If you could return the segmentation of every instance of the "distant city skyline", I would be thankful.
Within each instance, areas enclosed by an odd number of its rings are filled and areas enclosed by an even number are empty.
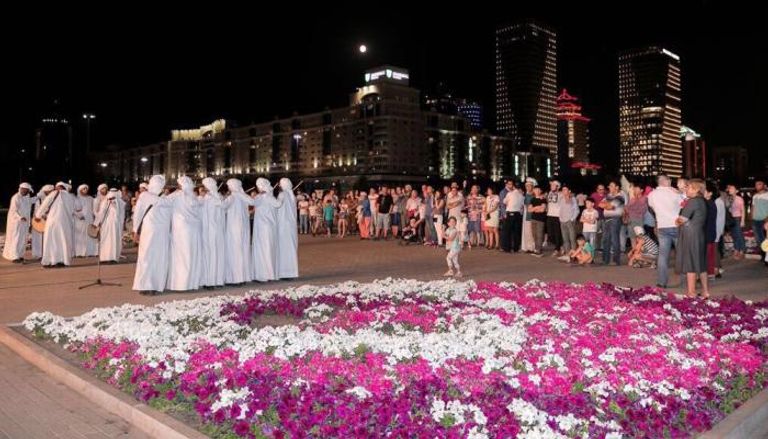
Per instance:
[[[620,6],[602,6],[598,13],[570,3],[544,7],[524,7],[509,13],[481,7],[457,14],[436,10],[431,14],[378,8],[374,14],[333,8],[292,18],[291,24],[262,22],[258,26],[228,11],[213,12],[206,32],[187,24],[184,11],[175,16],[149,18],[129,15],[105,22],[91,19],[85,27],[43,16],[35,28],[42,40],[57,41],[31,50],[4,37],[3,44],[9,65],[7,82],[15,85],[5,92],[2,120],[8,124],[0,136],[0,151],[7,157],[22,147],[32,148],[38,122],[53,99],[60,99],[76,132],[74,148],[79,148],[87,124],[77,116],[87,112],[98,116],[92,123],[92,150],[111,144],[135,146],[165,138],[171,129],[195,127],[223,117],[244,124],[289,116],[295,111],[302,114],[346,104],[338,98],[349,93],[364,68],[388,62],[411,70],[411,84],[425,92],[443,81],[460,96],[482,105],[485,127],[494,127],[494,29],[531,17],[557,32],[557,89],[566,88],[579,98],[585,113],[590,115],[590,147],[595,154],[608,159],[606,172],[617,171],[618,119],[617,56],[623,50],[660,44],[679,55],[683,64],[683,123],[696,128],[707,138],[708,146],[743,145],[754,159],[750,163],[762,163],[764,135],[755,129],[766,114],[758,104],[766,99],[765,61],[754,54],[765,53],[767,37],[757,14],[704,1],[675,4],[650,2],[628,16]],[[6,164],[6,174],[17,175],[15,165]],[[358,49],[362,43],[368,48],[363,55]]]

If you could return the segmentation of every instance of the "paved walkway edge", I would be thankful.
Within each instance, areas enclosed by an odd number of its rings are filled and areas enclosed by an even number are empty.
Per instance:
[[[146,405],[137,401],[128,395],[114,388],[83,371],[69,364],[30,340],[17,333],[12,329],[4,325],[0,325],[0,342],[25,360],[94,403],[115,414],[151,437],[166,439],[203,439],[207,436],[177,420]]]

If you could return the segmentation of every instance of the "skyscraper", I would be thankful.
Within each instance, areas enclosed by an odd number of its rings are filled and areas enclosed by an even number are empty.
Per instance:
[[[74,165],[78,159],[82,160],[81,156],[76,154],[73,147],[73,133],[72,126],[58,99],[56,99],[39,120],[34,136],[35,146],[35,175],[47,178],[53,181],[80,178],[80,175],[73,175]]]
[[[682,147],[680,139],[681,121],[681,92],[680,57],[668,50],[658,47],[651,47],[625,52],[619,56],[619,128],[620,150],[620,172],[633,175],[651,175],[666,174],[678,178],[682,173]]]
[[[557,126],[555,110],[556,90],[556,61],[557,41],[555,32],[539,24],[532,22],[525,22],[499,28],[496,32],[496,128],[498,132],[513,137],[517,148],[524,151],[543,148],[554,158],[557,150]]]
[[[680,137],[682,144],[684,173],[683,175],[689,177],[704,178],[708,178],[708,168],[707,163],[709,158],[705,140],[702,135],[691,128],[686,126],[681,126]]]
[[[735,184],[739,185],[747,182],[747,177],[749,170],[749,154],[747,149],[742,146],[718,146],[713,149],[712,154],[712,160],[714,177],[728,184]]]
[[[476,102],[463,99],[457,105],[457,113],[469,121],[471,128],[477,130],[481,130],[483,127],[483,113],[482,106]]]
[[[589,162],[589,133],[588,126],[590,119],[582,114],[582,107],[578,103],[578,98],[569,94],[567,90],[563,89],[557,99],[558,139],[558,173],[562,175],[569,172],[571,168],[581,169],[586,173]]]

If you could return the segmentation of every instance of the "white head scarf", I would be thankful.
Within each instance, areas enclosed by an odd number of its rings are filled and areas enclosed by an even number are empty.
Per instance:
[[[81,195],[81,191],[84,189],[87,191],[89,188],[90,187],[86,184],[80,184],[82,185],[78,186],[77,191],[78,195]]]
[[[287,178],[281,178],[279,182],[279,185],[282,190],[288,192],[292,192],[293,190],[293,186],[291,180]]]
[[[23,182],[19,185],[19,189],[26,189],[30,192],[34,192],[32,187],[29,183],[25,182]]]
[[[210,177],[205,177],[202,181],[203,186],[207,189],[208,193],[215,197],[219,197],[218,187],[216,183],[216,180]]]
[[[160,195],[164,188],[166,183],[165,179],[163,175],[155,175],[151,177],[149,182],[147,186],[147,191],[155,195]]]
[[[182,176],[177,179],[177,183],[185,194],[193,194],[195,185],[193,181],[187,176]]]
[[[244,193],[242,186],[242,182],[239,180],[234,178],[230,178],[226,183],[229,190],[233,193],[239,192],[240,193]]]
[[[262,177],[259,177],[256,182],[256,186],[259,192],[266,192],[270,191],[272,187],[270,181]]]

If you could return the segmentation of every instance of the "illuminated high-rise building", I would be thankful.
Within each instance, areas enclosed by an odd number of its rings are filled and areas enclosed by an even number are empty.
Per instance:
[[[523,151],[544,150],[554,158],[557,150],[557,124],[555,108],[557,77],[557,67],[556,63],[557,41],[555,32],[539,24],[532,22],[524,22],[496,29],[496,128],[499,133],[511,136],[515,141],[516,148]]]
[[[682,143],[683,155],[683,162],[684,170],[683,175],[690,178],[708,178],[708,162],[709,158],[705,140],[702,135],[691,128],[683,125],[680,132],[680,139]]]
[[[683,169],[682,145],[680,140],[681,124],[681,77],[679,56],[666,49],[658,47],[651,47],[625,52],[619,56],[619,117],[620,169],[622,173],[633,175],[652,175],[665,174],[675,177],[681,176]]]

